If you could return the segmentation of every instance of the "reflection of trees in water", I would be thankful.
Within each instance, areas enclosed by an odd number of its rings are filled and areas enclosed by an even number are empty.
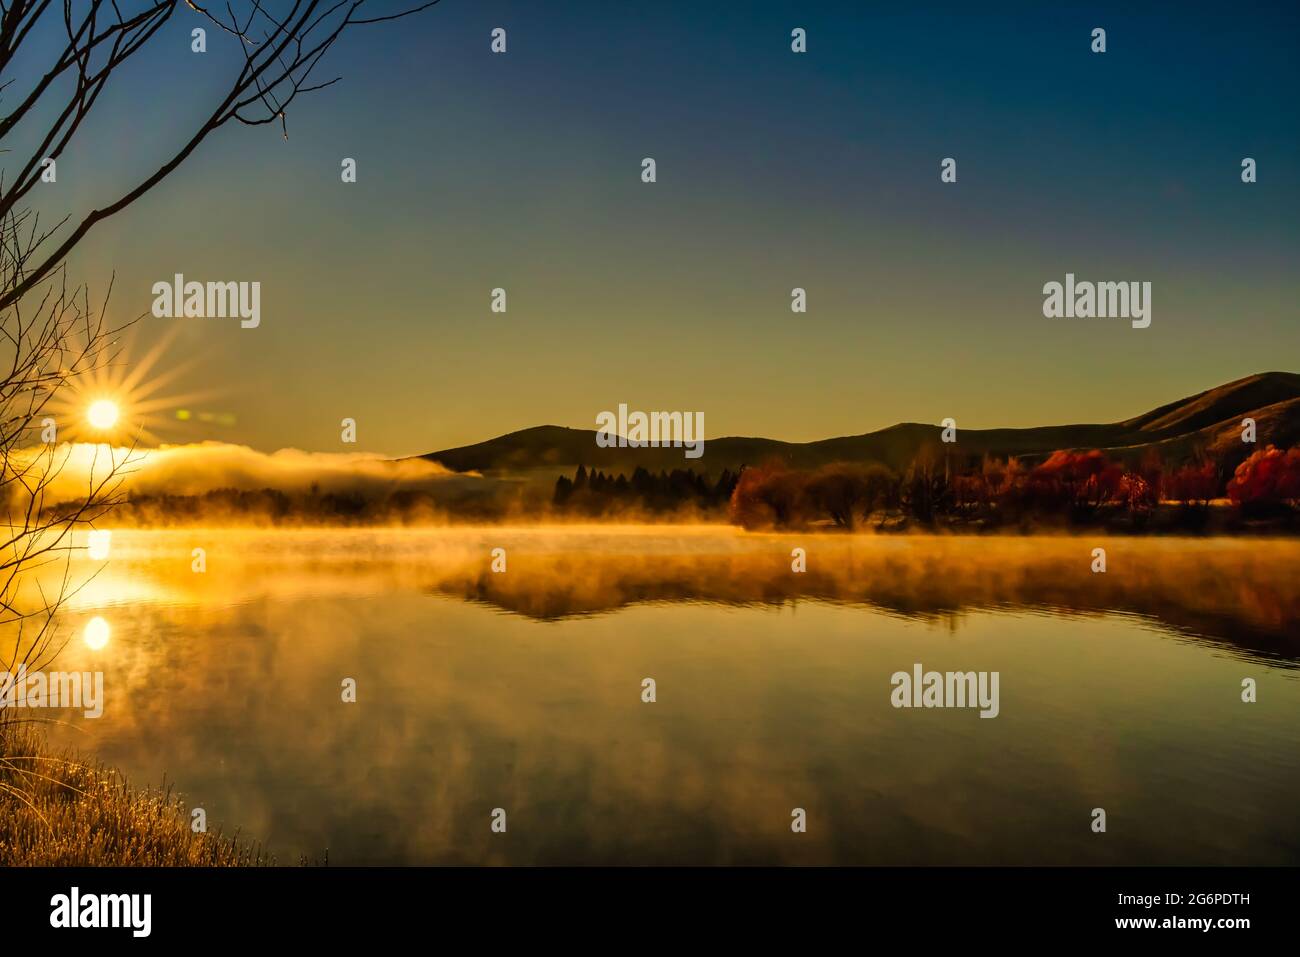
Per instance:
[[[792,537],[759,554],[583,554],[564,552],[512,553],[508,574],[495,574],[478,559],[437,567],[428,590],[489,604],[528,617],[547,620],[612,612],[631,605],[660,602],[698,602],[739,605],[777,605],[802,599],[871,606],[900,615],[923,618],[964,611],[1025,609],[1073,614],[1125,613],[1141,616],[1182,634],[1215,642],[1276,663],[1300,665],[1300,544],[1256,541],[1217,550],[1208,542],[1102,541],[1108,552],[1108,573],[1090,571],[1091,540],[971,539],[904,541],[844,545],[812,537],[801,545],[809,552],[807,573],[791,572],[789,549],[801,543]]]

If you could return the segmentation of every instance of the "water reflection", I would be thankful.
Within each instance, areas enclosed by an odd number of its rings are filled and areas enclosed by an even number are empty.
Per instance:
[[[335,863],[1030,863],[1295,863],[1300,857],[1294,730],[1300,717],[1297,638],[1300,609],[1300,546],[1289,542],[1107,539],[1108,573],[1091,574],[1088,539],[855,539],[842,536],[746,536],[727,530],[488,529],[453,532],[117,532],[105,570],[70,601],[67,627],[83,629],[95,614],[113,622],[109,654],[69,643],[59,666],[105,669],[105,717],[57,733],[141,781],[170,780],[216,823],[259,837],[284,863],[325,854]],[[892,710],[888,675],[919,661],[936,670],[1000,670],[1002,714],[990,721],[969,712]],[[1091,834],[1089,812],[1106,806],[1110,832]],[[808,809],[808,833],[790,833],[790,810]],[[490,832],[492,808],[508,809],[508,834]],[[1258,681],[1258,704],[1240,703],[1242,678]],[[794,546],[808,551],[807,573],[789,571]],[[658,702],[640,702],[643,677],[657,679]],[[493,547],[507,549],[508,572],[491,572]],[[343,679],[356,679],[357,704],[341,701]],[[206,573],[192,571],[193,548],[206,549]]]
[[[111,628],[103,617],[95,616],[87,623],[83,635],[86,646],[91,649],[97,651],[103,649],[108,643],[111,633]]]
[[[220,605],[311,596],[360,597],[395,588],[413,588],[485,604],[533,619],[555,620],[613,612],[644,603],[690,603],[766,607],[809,601],[864,605],[897,615],[927,619],[952,618],[968,611],[1005,609],[1058,614],[1132,614],[1178,634],[1205,639],[1285,668],[1300,663],[1300,544],[1291,540],[1102,538],[1108,554],[1108,572],[1091,572],[1092,539],[1064,537],[1007,538],[742,535],[728,528],[702,527],[686,530],[645,527],[621,530],[496,529],[453,531],[120,532],[114,560],[72,598],[70,608],[88,610],[120,604]],[[194,573],[190,554],[198,542],[211,557],[211,571]],[[805,574],[791,572],[790,550],[800,546],[809,555]],[[491,549],[506,549],[508,572],[491,571]]]

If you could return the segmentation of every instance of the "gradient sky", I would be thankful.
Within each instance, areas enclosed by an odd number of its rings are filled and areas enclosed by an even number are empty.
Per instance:
[[[1098,3],[1051,11],[1031,2],[979,15],[945,6],[907,12],[859,3],[614,3],[445,1],[411,21],[357,29],[336,48],[322,72],[345,80],[294,104],[287,143],[276,128],[228,126],[148,197],[95,230],[73,260],[73,276],[102,291],[115,270],[112,313],[122,318],[149,310],[152,283],[172,277],[262,282],[262,327],[243,331],[235,320],[142,319],[135,353],[175,327],[164,365],[195,361],[171,391],[214,390],[220,394],[186,408],[234,416],[226,426],[192,421],[158,431],[167,441],[224,440],[260,447],[413,455],[547,422],[591,429],[604,408],[703,410],[709,438],[735,433],[803,441],[952,416],[969,428],[1115,420],[1257,371],[1300,368],[1297,84],[1300,14],[1268,5],[1207,9],[1182,4],[1148,15]],[[232,67],[230,39],[211,33],[209,55],[189,53],[189,30],[201,22],[184,9],[105,96],[39,201],[43,210],[92,208],[132,185],[186,137]],[[1081,279],[1151,281],[1153,325],[1043,319],[1041,287],[1071,271]],[[340,444],[339,419],[358,419],[358,446]],[[790,313],[791,287],[808,289],[809,313]],[[489,30],[508,29],[509,53],[489,52]],[[343,156],[358,159],[359,183],[339,182]],[[507,288],[509,312],[489,312],[489,290]],[[1243,156],[1259,161],[1259,183],[1240,183]],[[790,29],[808,30],[808,54],[790,53]],[[1092,27],[1108,29],[1108,53],[1089,52]],[[939,161],[957,158],[958,183],[940,183]],[[658,183],[639,181],[643,156],[657,159]]]

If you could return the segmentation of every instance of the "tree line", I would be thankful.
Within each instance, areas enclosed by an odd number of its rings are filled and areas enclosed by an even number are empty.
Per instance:
[[[1195,527],[1208,521],[1211,504],[1222,499],[1235,507],[1237,517],[1247,519],[1293,519],[1300,508],[1300,448],[1281,450],[1269,445],[1235,464],[1202,451],[1183,464],[1167,465],[1155,449],[1149,449],[1131,465],[1097,450],[1058,450],[1037,464],[987,455],[973,462],[933,447],[923,448],[902,472],[877,464],[834,463],[813,469],[793,469],[777,463],[742,470],[729,503],[730,521],[746,528],[787,528],[823,524],[849,529],[871,522],[878,528],[936,524],[990,526],[1046,523],[1114,523],[1137,529],[1147,527],[1157,513],[1168,513],[1165,520],[1174,526]]]
[[[701,512],[722,512],[731,500],[739,475],[725,468],[716,480],[692,469],[652,472],[642,467],[636,468],[630,477],[621,473],[614,475],[579,465],[572,479],[562,475],[557,478],[551,504],[556,510],[595,516],[614,512],[638,510],[653,513],[665,513],[686,510]]]

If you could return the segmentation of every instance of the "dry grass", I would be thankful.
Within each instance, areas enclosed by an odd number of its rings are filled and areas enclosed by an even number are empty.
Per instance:
[[[269,863],[258,848],[219,833],[193,833],[188,808],[169,788],[134,790],[116,772],[88,762],[73,752],[51,752],[41,731],[31,723],[0,714],[0,866],[245,866]]]

